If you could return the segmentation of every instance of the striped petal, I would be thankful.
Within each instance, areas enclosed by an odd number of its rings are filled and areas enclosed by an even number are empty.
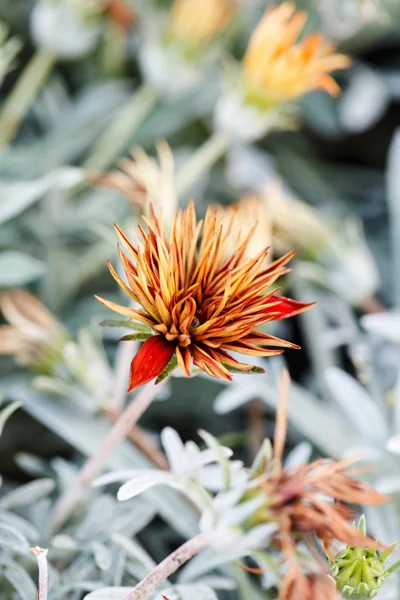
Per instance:
[[[130,369],[130,378],[128,392],[129,392],[159,376],[167,366],[175,352],[176,345],[166,341],[164,337],[156,335],[145,341],[132,361]]]

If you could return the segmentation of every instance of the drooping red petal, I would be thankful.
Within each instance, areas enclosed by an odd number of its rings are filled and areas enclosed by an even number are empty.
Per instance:
[[[150,381],[160,375],[170,361],[175,351],[175,344],[168,342],[163,336],[155,335],[145,341],[132,361],[130,369],[130,378],[128,392]]]
[[[271,307],[270,311],[275,313],[279,313],[279,316],[274,317],[274,320],[278,320],[287,318],[292,317],[298,314],[303,312],[313,306],[316,303],[304,303],[288,298],[280,296],[274,295],[269,300],[269,302],[277,302],[277,304]]]

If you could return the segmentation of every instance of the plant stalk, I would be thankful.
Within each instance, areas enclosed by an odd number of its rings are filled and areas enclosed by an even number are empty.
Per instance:
[[[231,141],[231,137],[226,132],[216,131],[211,136],[204,144],[197,149],[181,168],[177,174],[176,183],[177,195],[181,196],[186,193],[202,174],[215,164],[226,152]]]
[[[0,149],[12,142],[19,128],[24,117],[36,98],[41,88],[51,71],[56,59],[54,55],[41,50],[37,50],[22,73],[14,87],[3,104],[0,114]]]
[[[109,167],[124,151],[131,142],[135,132],[146,118],[154,106],[158,97],[158,92],[153,88],[147,85],[143,85],[135,92],[129,101],[112,122],[101,137],[97,145],[84,162],[83,167],[87,169],[103,170]]]
[[[92,483],[94,479],[102,470],[111,454],[128,435],[132,428],[147,409],[159,391],[160,387],[151,382],[141,389],[139,393],[119,416],[95,454],[87,459],[80,471],[75,482],[59,499],[55,505],[52,518],[53,530],[56,531],[62,526],[80,502],[85,493]]]
[[[37,546],[30,549],[31,552],[35,555],[37,559],[38,569],[38,600],[47,600],[48,594],[48,577],[47,550]]]
[[[147,575],[123,600],[142,600],[171,575],[176,572],[179,568],[194,556],[204,549],[207,546],[205,534],[201,533],[192,538],[181,546],[154,568],[152,572]]]

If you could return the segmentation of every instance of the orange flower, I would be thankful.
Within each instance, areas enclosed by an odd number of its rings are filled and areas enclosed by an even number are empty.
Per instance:
[[[267,9],[263,17],[251,37],[243,62],[244,77],[249,101],[268,105],[280,101],[293,100],[315,89],[322,89],[332,95],[340,94],[340,88],[329,73],[337,69],[347,68],[351,62],[347,56],[333,53],[335,48],[333,44],[325,41],[321,33],[315,32],[301,40],[297,41],[307,19],[307,13],[297,10],[294,2],[287,0],[277,7]]]
[[[101,298],[97,298],[111,310],[148,325],[158,337],[146,339],[131,365],[130,390],[160,375],[174,355],[185,374],[190,377],[191,362],[211,376],[231,380],[231,370],[250,371],[253,366],[238,362],[228,353],[232,351],[257,356],[269,356],[281,353],[283,347],[298,348],[292,344],[256,330],[262,324],[294,315],[306,310],[310,305],[274,295],[277,289],[266,292],[279,276],[287,272],[286,265],[292,256],[292,252],[266,267],[265,258],[269,249],[265,249],[249,262],[244,258],[252,234],[251,230],[245,240],[238,243],[235,251],[228,251],[231,246],[230,231],[233,227],[234,214],[228,231],[215,210],[208,208],[204,222],[196,223],[194,204],[190,203],[186,211],[178,211],[168,239],[163,230],[162,224],[152,210],[147,232],[139,227],[143,241],[134,245],[122,231],[115,226],[121,242],[129,254],[129,258],[119,251],[128,284],[121,279],[110,264],[109,267],[112,275],[131,299],[140,305],[142,309],[124,307]]]
[[[203,45],[211,41],[222,31],[235,15],[238,8],[237,3],[233,0],[175,0],[172,6],[170,20],[171,33],[174,37],[187,43],[192,46],[199,45]]]

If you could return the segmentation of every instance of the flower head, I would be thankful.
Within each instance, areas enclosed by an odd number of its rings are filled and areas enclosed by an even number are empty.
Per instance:
[[[69,334],[41,302],[39,299],[22,289],[15,289],[9,292],[3,293],[0,297],[0,310],[9,324],[0,327],[0,354],[12,354],[17,362],[22,365],[31,367],[39,372],[50,372],[54,364],[61,360],[62,348],[69,338]]]
[[[287,0],[277,7],[267,9],[262,19],[252,35],[243,62],[243,70],[248,99],[256,104],[269,105],[281,101],[291,101],[315,89],[322,89],[333,95],[337,95],[341,90],[329,73],[337,69],[345,68],[350,65],[350,60],[346,55],[334,54],[334,45],[324,41],[322,34],[313,32],[301,41],[297,41],[307,19],[307,13],[297,10],[294,2]]]
[[[392,567],[388,568],[385,564],[387,560],[397,547],[399,543],[395,543],[390,546],[381,552],[374,549],[364,548],[360,548],[348,545],[334,556],[329,548],[327,552],[331,567],[331,571],[338,587],[345,598],[373,598],[377,596],[379,591],[387,577],[391,575],[400,565],[400,563],[395,563]],[[365,534],[366,528],[366,523],[363,515],[359,520],[357,529]]]
[[[158,160],[151,158],[139,147],[133,148],[131,152],[133,160],[124,158],[119,161],[120,170],[109,173],[94,176],[94,181],[108,188],[116,190],[125,196],[147,216],[150,216],[150,205],[156,214],[163,217],[164,222],[167,226],[172,224],[177,208],[178,203],[175,182],[175,170],[173,156],[169,145],[163,141],[156,144]]]
[[[241,232],[247,234],[251,231],[252,234],[247,247],[246,252],[247,258],[251,259],[258,255],[265,247],[271,243],[272,227],[272,216],[268,209],[268,205],[265,198],[254,194],[247,194],[241,198],[240,202],[228,207],[219,207],[220,214],[225,216],[225,221],[228,228],[233,226],[237,236]],[[235,235],[231,235],[232,242],[235,244]]]
[[[145,324],[149,329],[149,335],[131,364],[130,390],[160,375],[174,356],[186,375],[190,376],[191,363],[210,375],[230,381],[232,370],[250,372],[253,366],[239,362],[230,355],[230,351],[257,356],[269,356],[281,353],[284,347],[296,347],[290,343],[256,330],[261,324],[294,315],[307,309],[309,305],[275,295],[277,289],[266,291],[279,276],[287,272],[286,265],[293,254],[289,254],[269,265],[265,266],[266,248],[250,261],[245,260],[246,251],[252,232],[244,238],[237,239],[237,249],[233,252],[228,250],[231,246],[230,231],[226,229],[216,211],[209,208],[203,222],[197,223],[194,204],[190,203],[186,211],[178,211],[169,237],[164,234],[161,222],[152,211],[150,220],[146,220],[148,232],[139,227],[143,240],[134,245],[120,229],[116,227],[121,242],[129,254],[129,258],[120,252],[128,284],[124,282],[110,264],[111,274],[130,298],[141,306],[142,310],[125,307],[98,297],[105,306],[118,313]]]
[[[213,40],[226,26],[230,22],[237,12],[238,6],[235,0],[193,0],[174,0],[171,10],[170,17],[170,33],[176,41],[179,41],[189,47],[203,46]]]

